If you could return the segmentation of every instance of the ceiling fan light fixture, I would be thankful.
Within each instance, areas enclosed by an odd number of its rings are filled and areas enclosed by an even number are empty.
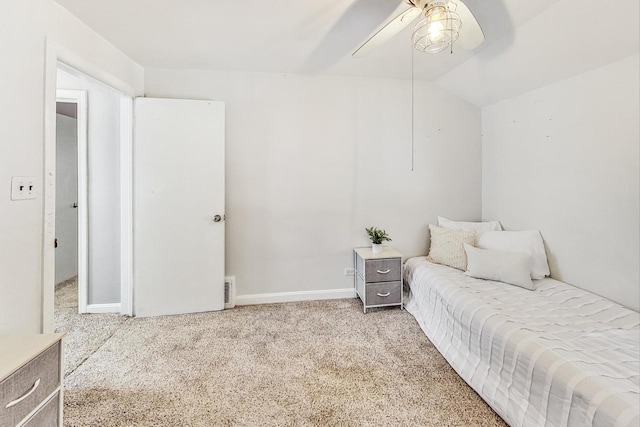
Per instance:
[[[425,9],[424,17],[418,21],[414,29],[412,37],[414,47],[421,52],[433,53],[437,53],[446,49],[458,39],[460,30],[462,25],[461,19],[455,11],[455,3],[440,0],[436,0],[428,3]]]

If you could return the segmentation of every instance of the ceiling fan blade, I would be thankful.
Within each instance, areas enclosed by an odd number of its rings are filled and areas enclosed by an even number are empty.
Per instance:
[[[461,0],[456,0],[455,2],[457,6],[456,11],[462,22],[462,27],[456,44],[466,50],[472,50],[474,49],[484,42],[485,38],[484,34],[479,24],[474,16],[467,6]]]
[[[418,16],[420,15],[421,9],[416,7],[411,7],[394,18],[390,22],[385,25],[357,49],[352,55],[355,59],[361,57],[372,51],[397,34],[414,20]]]

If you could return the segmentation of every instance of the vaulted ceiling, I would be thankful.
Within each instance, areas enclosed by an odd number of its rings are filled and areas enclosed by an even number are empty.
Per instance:
[[[413,55],[415,78],[434,81],[478,105],[483,105],[596,67],[638,51],[638,0],[619,0],[615,5],[625,4],[625,13],[602,12],[603,2],[592,0],[465,0],[485,32],[486,42],[471,53],[454,46],[453,53],[445,52],[433,55],[413,52],[411,44],[411,26],[365,58],[353,59],[350,54],[392,15],[408,7],[402,0],[246,0],[241,2],[224,0],[55,0],[145,68],[163,68],[336,75],[399,78],[406,79],[411,77]],[[529,83],[513,83],[528,78]]]

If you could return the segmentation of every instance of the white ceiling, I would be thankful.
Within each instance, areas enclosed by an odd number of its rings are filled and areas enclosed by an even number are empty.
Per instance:
[[[217,0],[55,0],[60,4],[136,61],[146,68],[209,69],[235,71],[324,74],[400,78],[409,78],[411,71],[411,26],[378,50],[365,58],[355,60],[349,55],[397,10],[409,8],[400,0],[249,0],[239,1]],[[467,4],[476,15],[486,34],[487,41],[478,51],[512,32],[513,28],[548,7],[554,0],[521,1],[513,0],[466,0]],[[472,53],[455,48],[453,54],[430,55],[415,52],[416,78],[434,80],[470,57]]]
[[[507,37],[488,46],[481,52],[437,80],[436,84],[461,96],[475,105],[486,106],[618,61],[639,53],[640,47],[640,2],[636,0],[618,0],[614,3],[603,3],[598,0],[559,0],[541,13],[520,25],[513,37]],[[605,86],[619,82],[601,82]]]
[[[408,7],[400,0],[199,0],[55,0],[145,68],[187,69],[336,75],[399,78],[411,78],[411,25],[386,44],[364,58],[354,60],[350,54],[396,12]],[[629,42],[618,34],[624,30],[616,30],[602,39],[617,52],[614,57],[637,47],[637,0],[617,0],[630,6],[632,18],[626,16],[627,11],[601,12],[602,2],[593,0],[464,0],[485,31],[486,42],[471,53],[455,47],[453,54],[446,52],[435,54],[413,53],[415,78],[434,81],[478,105],[496,101],[495,96],[477,92],[493,91],[503,96],[512,96],[525,88],[531,91],[530,82],[513,84],[505,91],[501,79],[509,77],[508,69],[521,29],[537,19],[537,29],[527,30],[538,34],[542,28],[565,39],[563,45],[580,44],[588,47],[592,42],[585,34],[601,34],[596,22],[581,10],[584,3],[598,15],[609,15],[608,20],[635,21],[635,41]],[[558,63],[551,67],[546,64],[534,64],[526,59],[543,57],[555,41],[546,36],[538,45],[531,43],[519,44],[527,50],[514,59],[529,67],[534,82],[546,83],[537,78],[536,67],[546,67],[545,78],[552,81],[605,64],[599,55],[587,53],[577,61],[564,49],[552,59]],[[562,20],[553,19],[548,29],[544,22],[550,17],[550,10],[564,4]],[[488,72],[495,76],[485,84],[477,79]],[[582,21],[575,21],[564,9],[577,8],[576,16]],[[574,28],[577,24],[581,28],[575,36]],[[566,61],[577,66],[564,67]],[[555,68],[562,70],[555,76]]]

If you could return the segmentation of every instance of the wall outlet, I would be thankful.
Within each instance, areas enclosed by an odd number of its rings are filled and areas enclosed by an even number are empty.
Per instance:
[[[344,271],[344,275],[347,276],[353,276],[355,273],[355,269],[353,268],[345,268]]]
[[[11,182],[11,200],[19,200],[36,199],[36,190],[35,177],[12,177]]]

